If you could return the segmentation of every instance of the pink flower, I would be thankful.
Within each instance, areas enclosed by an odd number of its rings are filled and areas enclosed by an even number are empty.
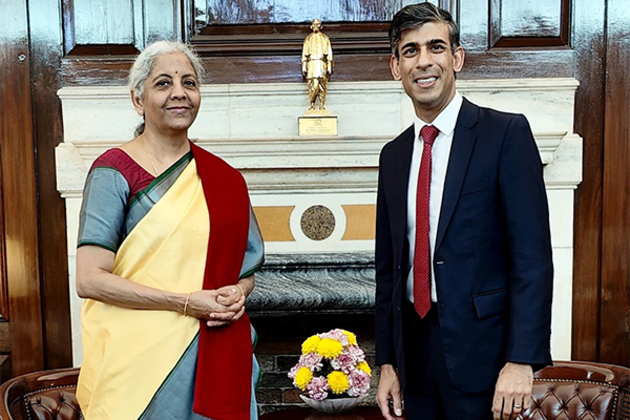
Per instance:
[[[336,329],[331,331],[331,335],[337,340],[341,342],[343,346],[347,346],[349,344],[347,335],[341,330],[340,329]]]
[[[322,361],[322,357],[315,353],[310,353],[305,355],[301,355],[298,364],[304,366],[309,367],[312,371],[319,370],[323,367]]]
[[[357,360],[354,355],[347,353],[349,352],[345,352],[330,361],[332,367],[336,370],[341,370],[346,374],[350,374],[355,368],[356,362],[357,364]]]
[[[371,382],[371,377],[365,372],[361,370],[355,370],[349,375],[350,387],[347,392],[349,396],[354,397],[358,397],[367,394],[369,390]]]
[[[324,339],[325,338],[331,338],[340,342],[344,347],[348,345],[349,344],[347,336],[341,329],[335,329],[326,333],[318,334],[320,338]]]
[[[311,381],[307,386],[308,393],[311,398],[318,401],[324,400],[328,395],[329,386],[327,381],[325,377],[314,377]]]
[[[365,361],[365,355],[362,349],[357,345],[351,345],[346,348],[344,352],[351,355],[355,358],[356,362],[360,362]]]

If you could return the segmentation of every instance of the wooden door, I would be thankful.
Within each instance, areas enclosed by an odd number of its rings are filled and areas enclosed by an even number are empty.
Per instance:
[[[10,354],[0,360],[4,366],[0,372],[4,377],[7,373],[7,364],[11,363],[13,374],[43,369],[43,345],[38,247],[38,234],[35,168],[31,99],[30,58],[28,39],[27,9],[25,3],[20,1],[4,1],[0,15],[0,26],[2,33],[0,40],[0,179],[1,183],[0,196],[1,233],[0,256],[0,352]]]
[[[55,30],[61,21],[59,9],[55,2],[3,0],[0,6],[0,298],[0,383],[9,376],[49,368],[70,366],[71,358],[64,206],[55,186],[54,147],[62,140],[60,104],[55,92],[60,86],[60,51],[60,32]]]

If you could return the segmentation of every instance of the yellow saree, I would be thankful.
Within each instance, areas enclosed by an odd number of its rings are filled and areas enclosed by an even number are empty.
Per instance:
[[[87,420],[113,419],[137,419],[176,364],[199,330],[199,320],[168,311],[131,310],[91,300],[85,300],[82,311],[84,360],[77,390],[77,397]],[[185,293],[202,289],[209,231],[208,211],[195,161],[192,160],[171,187],[126,237],[116,254],[114,273],[136,283],[159,289]]]

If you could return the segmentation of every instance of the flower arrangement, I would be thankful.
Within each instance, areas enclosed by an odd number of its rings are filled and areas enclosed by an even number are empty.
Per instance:
[[[335,329],[328,332],[311,336],[304,341],[301,348],[302,352],[299,361],[290,371],[288,375],[293,381],[294,385],[303,391],[306,391],[311,399],[321,401],[327,398],[361,397],[368,393],[371,380],[371,370],[365,359],[364,351],[358,346],[355,334],[341,329]]]

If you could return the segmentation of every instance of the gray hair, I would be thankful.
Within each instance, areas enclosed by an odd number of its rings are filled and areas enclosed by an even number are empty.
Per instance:
[[[458,24],[453,21],[451,14],[447,11],[438,7],[431,3],[425,2],[406,6],[396,13],[392,20],[389,32],[389,36],[391,49],[396,58],[399,58],[398,48],[403,34],[406,30],[419,28],[424,24],[430,22],[447,24],[449,30],[449,34],[451,49],[454,52],[456,48],[460,46],[460,36]]]
[[[189,45],[176,41],[168,41],[164,40],[155,42],[146,47],[136,58],[130,70],[128,78],[128,86],[138,97],[142,97],[144,93],[144,83],[148,78],[153,68],[158,57],[164,54],[182,53],[186,55],[190,62],[197,78],[200,84],[205,75],[205,71],[202,61],[193,51]],[[144,121],[136,129],[134,135],[136,137],[144,132]]]

